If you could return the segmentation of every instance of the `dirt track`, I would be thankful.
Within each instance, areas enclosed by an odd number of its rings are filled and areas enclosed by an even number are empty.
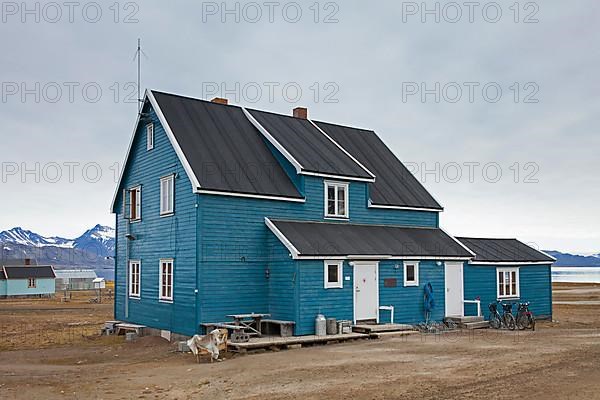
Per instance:
[[[175,353],[172,346],[157,338],[144,338],[135,343],[115,342],[114,338],[103,338],[66,347],[56,347],[40,350],[7,351],[0,353],[0,398],[58,398],[73,399],[154,398],[312,399],[471,398],[522,398],[535,399],[562,398],[581,399],[600,398],[600,318],[597,305],[559,305],[555,307],[555,322],[540,323],[538,331],[513,333],[488,330],[450,334],[441,336],[421,335],[366,341],[240,356],[227,354],[224,362],[195,364],[192,355]],[[600,294],[600,286],[562,286],[555,293],[555,301],[594,301]],[[2,311],[0,321],[6,317]]]

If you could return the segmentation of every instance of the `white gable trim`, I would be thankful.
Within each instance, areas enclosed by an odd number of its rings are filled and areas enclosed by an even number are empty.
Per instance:
[[[172,131],[151,90],[147,90],[148,97],[152,106],[160,121],[169,139],[189,178],[192,183],[193,190],[194,192],[201,187],[199,182],[183,152]]]
[[[200,184],[174,135],[151,90],[146,90],[144,96],[143,104],[145,104],[146,100],[149,100],[167,136],[186,172],[192,184],[192,189],[194,193],[200,188]],[[141,113],[138,114],[134,128],[123,165],[121,167],[120,174],[111,205],[110,212],[113,212],[117,196],[122,183],[124,174],[138,127],[140,122]]]
[[[438,228],[443,231],[445,234],[451,238],[458,244],[470,253],[473,257],[473,258],[477,256],[476,255],[474,252],[461,242],[452,235],[451,235],[441,227]]]
[[[374,179],[376,179],[376,176],[367,168],[361,163],[345,149],[324,131],[315,123],[311,120],[307,120],[321,133],[333,143],[358,165],[365,171]]]
[[[363,166],[345,150],[326,135],[332,142],[348,155],[350,156],[353,161],[372,176],[369,178],[365,178],[323,173],[308,171],[292,156],[290,152],[269,133],[251,114],[246,108],[242,107],[243,112],[248,119],[259,131],[294,167],[297,174],[315,176],[319,177],[354,181],[373,182],[375,181],[375,176]],[[320,133],[325,133],[319,129]],[[308,121],[312,124],[312,121]]]
[[[262,126],[250,113],[246,108],[242,107],[243,112],[247,118],[259,131],[277,150],[281,152],[284,157],[293,165],[299,175],[303,169],[303,167],[283,146]]]
[[[265,223],[267,226],[290,252],[293,259],[298,259],[299,252],[287,238],[283,234],[272,222],[268,217],[265,217]]]

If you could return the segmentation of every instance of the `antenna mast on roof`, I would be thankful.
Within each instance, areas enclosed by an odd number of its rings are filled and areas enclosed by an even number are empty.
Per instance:
[[[137,49],[134,58],[135,61],[137,58],[137,89],[138,109],[138,113],[141,113],[143,105],[143,98],[141,98],[141,55],[147,58],[146,54],[145,54],[141,48],[141,40],[142,39],[138,38],[138,42]]]

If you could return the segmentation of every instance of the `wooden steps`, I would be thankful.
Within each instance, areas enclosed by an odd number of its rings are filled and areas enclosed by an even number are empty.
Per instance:
[[[378,324],[380,325],[372,324],[358,324],[352,326],[353,333],[354,332],[366,334],[372,334],[388,332],[414,331],[413,325],[401,324]]]
[[[484,320],[484,317],[472,316],[461,316],[463,317],[458,316],[454,317],[455,316],[445,317],[445,321],[451,321],[455,323],[459,328],[464,329],[484,329],[489,327],[489,322]]]

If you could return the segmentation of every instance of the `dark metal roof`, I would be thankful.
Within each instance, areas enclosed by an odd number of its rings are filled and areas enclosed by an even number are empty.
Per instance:
[[[3,268],[0,268],[0,280],[6,280],[6,276],[4,272]]]
[[[334,143],[319,131],[309,120],[257,110],[247,110],[259,123],[301,165],[304,171],[358,178],[373,179],[374,177]]]
[[[415,257],[457,257],[472,258],[472,254],[450,236],[440,229],[436,228],[426,228],[338,223],[310,222],[271,220],[274,226],[294,247],[298,251],[300,256],[318,256],[381,255]]]
[[[485,262],[546,262],[551,263],[555,261],[553,258],[523,243],[516,239],[499,239],[477,238],[457,237],[457,239],[477,255],[472,262],[475,263],[478,261]]]
[[[202,188],[208,190],[302,198],[292,182],[267,146],[262,135],[247,118],[240,107],[215,103],[161,92],[152,91],[173,133]]]
[[[16,279],[39,278],[56,278],[52,266],[4,266],[4,270],[6,274],[6,279]]]
[[[20,259],[16,258],[12,259],[8,258],[10,259],[2,259],[0,262],[1,265],[6,266],[14,265],[17,266],[22,266],[27,265],[27,259]],[[29,259],[29,265],[37,265],[37,261],[34,259]]]
[[[383,142],[374,131],[342,126],[329,123],[315,121],[316,124],[376,176],[376,181],[369,184],[369,193],[372,203],[378,205],[415,207],[416,208],[429,208],[442,210],[442,207],[413,175]]]

